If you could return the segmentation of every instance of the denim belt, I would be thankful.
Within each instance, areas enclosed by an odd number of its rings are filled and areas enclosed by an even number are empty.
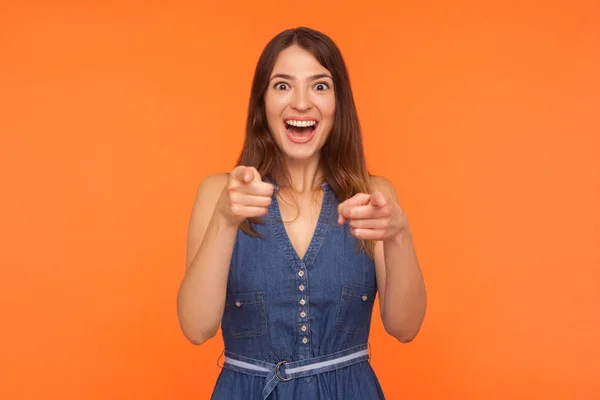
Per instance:
[[[266,378],[266,382],[261,395],[265,400],[274,389],[278,383],[331,371],[369,360],[368,344],[363,344],[345,350],[326,355],[298,361],[290,362],[283,360],[275,364],[253,359],[238,355],[225,351],[225,355],[223,368],[247,374]]]

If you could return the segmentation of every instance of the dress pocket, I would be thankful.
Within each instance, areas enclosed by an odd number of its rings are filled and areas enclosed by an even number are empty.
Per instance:
[[[226,294],[225,311],[228,316],[231,333],[233,337],[238,338],[257,336],[261,336],[267,333],[267,327],[266,314],[264,300],[264,293],[259,291],[254,292]]]
[[[336,327],[341,330],[350,333],[360,335],[364,334],[369,330],[370,326],[374,302],[377,290],[374,288],[367,286],[351,284],[344,284],[342,288],[342,292],[336,320]]]

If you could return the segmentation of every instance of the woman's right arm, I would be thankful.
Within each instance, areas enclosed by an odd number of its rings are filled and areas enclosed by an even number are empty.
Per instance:
[[[209,176],[199,185],[189,222],[186,261],[186,272],[178,292],[177,309],[181,330],[192,344],[201,344],[215,335],[220,325],[224,309],[229,268],[239,224],[248,217],[265,215],[270,204],[274,186],[262,181],[257,171],[251,167],[236,167],[231,174],[220,174]]]

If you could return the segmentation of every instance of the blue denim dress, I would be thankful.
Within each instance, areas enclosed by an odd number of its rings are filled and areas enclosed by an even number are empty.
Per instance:
[[[226,356],[238,365],[224,363],[212,394],[211,400],[245,400],[249,399],[288,400],[300,399],[313,400],[339,399],[348,400],[362,400],[385,399],[377,378],[366,356],[349,362],[340,362],[342,356],[361,350],[366,353],[376,289],[374,262],[363,252],[358,252],[357,239],[350,233],[348,225],[337,225],[337,207],[339,203],[329,184],[323,183],[324,196],[317,225],[306,254],[300,258],[291,243],[283,224],[275,190],[271,205],[263,223],[253,226],[264,238],[251,237],[238,229],[229,272],[225,307],[221,326]],[[338,363],[332,368],[317,368],[311,373],[291,379],[292,374],[286,371],[287,365],[316,365]],[[281,366],[275,379],[271,369],[276,365]]]

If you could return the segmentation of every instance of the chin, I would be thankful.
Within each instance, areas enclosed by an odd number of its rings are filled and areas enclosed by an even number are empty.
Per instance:
[[[319,156],[320,152],[320,151],[316,150],[312,151],[291,151],[288,149],[283,149],[283,151],[285,158],[294,161],[307,161]]]
[[[298,161],[303,161],[312,159],[319,156],[320,152],[322,146],[315,145],[316,143],[301,145],[299,146],[292,143],[285,143],[281,146],[281,142],[278,144],[280,149],[283,153],[286,158],[291,160]],[[282,139],[287,140],[285,137]]]

